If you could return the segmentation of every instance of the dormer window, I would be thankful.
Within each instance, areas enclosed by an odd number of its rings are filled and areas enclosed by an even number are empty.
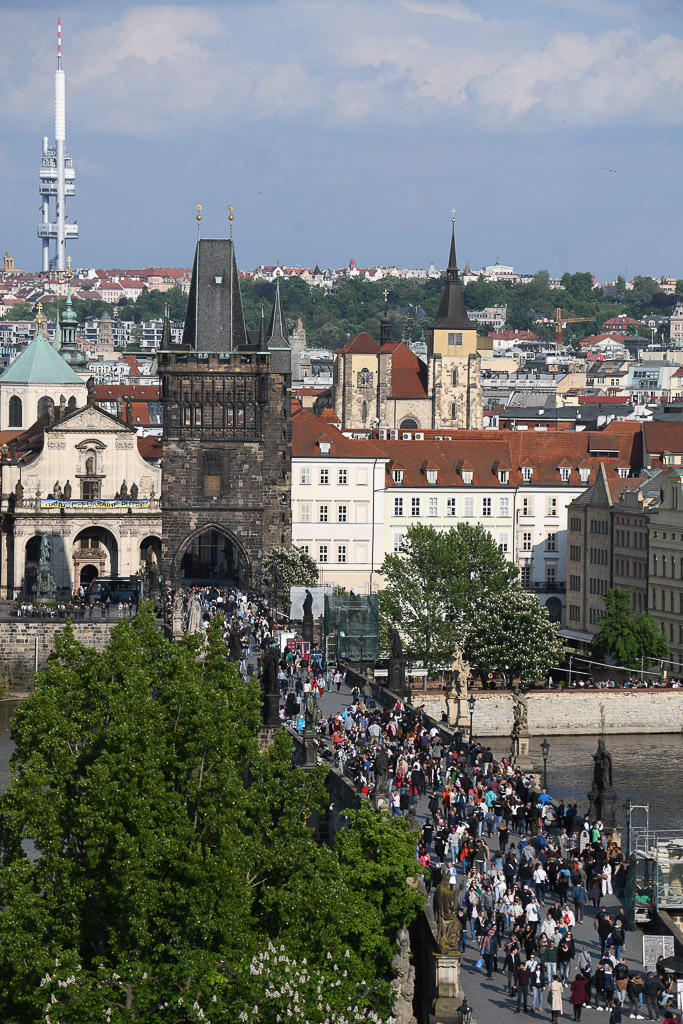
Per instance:
[[[580,467],[579,470],[580,479],[581,483],[587,483],[589,479],[590,473],[590,469],[587,467]]]
[[[426,474],[427,480],[429,484],[437,484],[437,470],[433,469],[427,469]]]
[[[331,443],[328,441],[320,441],[319,443],[320,455],[329,455],[330,451]]]
[[[562,483],[568,483],[570,478],[571,471],[571,467],[560,467],[560,475]]]
[[[618,467],[618,474],[619,478],[626,479],[629,475],[629,467]]]
[[[463,483],[466,485],[471,485],[473,481],[473,470],[463,470],[462,475]]]
[[[401,469],[395,469],[392,473],[394,483],[403,483],[403,475],[404,471]]]
[[[530,483],[532,478],[533,472],[533,468],[525,465],[522,469],[522,479],[524,483]]]
[[[506,470],[499,470],[498,475],[499,482],[504,485],[508,484],[509,472]]]

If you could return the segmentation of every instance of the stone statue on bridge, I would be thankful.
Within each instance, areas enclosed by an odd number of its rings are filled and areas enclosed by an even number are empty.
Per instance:
[[[437,930],[437,942],[442,952],[459,952],[459,945],[462,929],[460,922],[457,915],[459,890],[458,885],[451,885],[449,869],[444,867],[442,871],[442,876],[434,895],[433,906]]]
[[[606,748],[604,738],[599,738],[597,752],[593,757],[594,763],[593,782],[591,789],[587,795],[590,802],[589,817],[591,822],[601,820],[606,831],[614,829],[616,821],[615,807],[616,803],[616,794],[613,788],[612,758]]]

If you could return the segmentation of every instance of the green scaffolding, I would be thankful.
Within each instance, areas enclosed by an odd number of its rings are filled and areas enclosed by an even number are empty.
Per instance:
[[[364,596],[360,595],[326,595],[324,621],[326,636],[337,635],[337,659],[353,662],[376,661],[379,657],[379,611],[377,595]]]

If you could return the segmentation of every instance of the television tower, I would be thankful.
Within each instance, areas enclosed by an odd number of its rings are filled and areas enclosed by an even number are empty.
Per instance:
[[[50,147],[48,137],[43,137],[39,189],[42,219],[36,230],[42,246],[42,271],[53,269],[60,271],[66,270],[66,240],[78,238],[78,224],[66,224],[66,198],[75,195],[75,174],[72,161],[66,149],[66,124],[65,73],[62,67],[61,36],[61,17],[58,21],[58,41],[57,68],[55,74],[55,145]],[[55,221],[50,221],[50,200],[53,196],[55,200]],[[50,258],[50,240],[55,240],[55,254]]]

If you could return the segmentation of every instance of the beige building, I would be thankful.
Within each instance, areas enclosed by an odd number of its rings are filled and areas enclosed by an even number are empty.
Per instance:
[[[404,345],[391,341],[391,328],[388,316],[382,317],[379,343],[367,334],[361,333],[334,354],[334,407],[342,430],[367,430],[377,426],[398,430],[453,429],[480,429],[483,424],[483,394],[481,386],[481,358],[478,348],[479,342],[490,344],[490,339],[478,339],[476,325],[468,317],[461,291],[453,233],[445,285],[438,313],[428,332],[426,364]]]
[[[22,593],[28,593],[37,567],[42,534],[49,535],[51,562],[58,591],[62,596],[100,576],[128,576],[138,572],[146,549],[150,547],[159,555],[161,547],[161,516],[158,503],[161,487],[160,452],[155,438],[137,438],[136,430],[90,403],[83,408],[61,411],[57,406],[48,425],[36,425],[11,441],[2,464],[2,493],[0,497],[3,519],[0,554],[0,577],[5,595],[10,599]]]
[[[683,469],[671,467],[666,471],[661,504],[649,514],[649,609],[657,622],[668,645],[671,673],[678,676],[683,668]]]

